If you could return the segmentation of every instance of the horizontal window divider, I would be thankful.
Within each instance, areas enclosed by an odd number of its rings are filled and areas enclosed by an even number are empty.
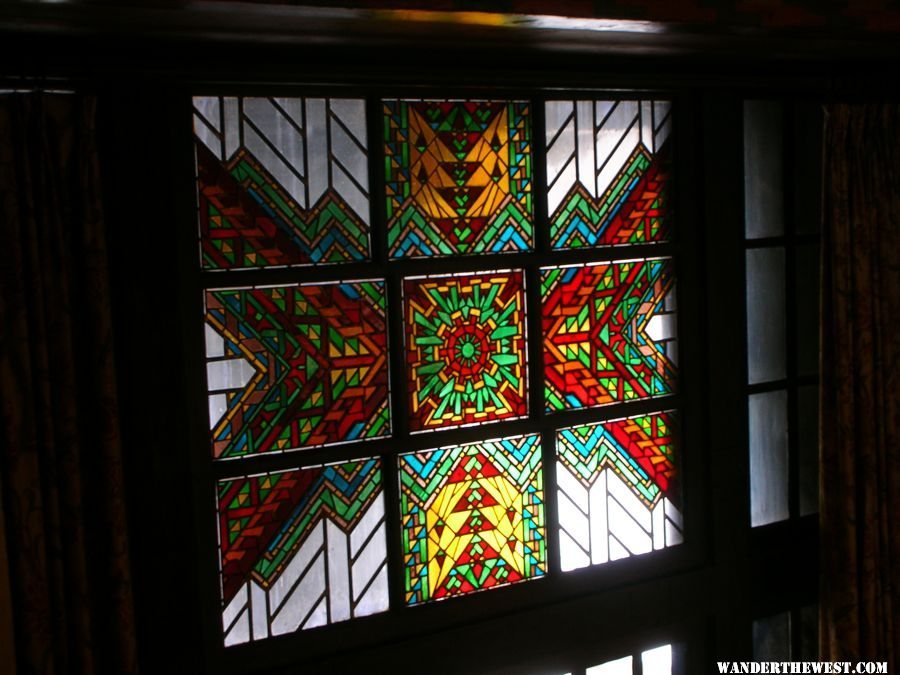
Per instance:
[[[364,441],[354,441],[338,444],[279,452],[274,452],[224,459],[212,460],[210,470],[215,479],[222,479],[240,476],[282,471],[293,469],[382,456],[386,454],[391,454],[397,440],[389,437]]]
[[[748,384],[746,390],[749,395],[790,389],[795,387],[812,385],[816,387],[819,383],[819,377],[817,373],[812,375],[801,375],[791,376],[772,381]]]
[[[347,263],[334,263],[304,266],[258,269],[204,271],[199,274],[198,285],[202,288],[228,288],[232,287],[288,285],[299,283],[318,283],[367,279],[383,279],[386,275],[386,269],[380,264],[370,261]]]
[[[680,395],[674,394],[644,400],[613,404],[594,408],[546,413],[540,419],[532,418],[502,421],[399,435],[390,437],[341,443],[294,450],[211,460],[210,470],[215,479],[288,470],[300,467],[313,466],[370,457],[393,456],[408,452],[425,450],[522,435],[535,434],[567,427],[600,423],[606,421],[676,409],[681,406]]]
[[[637,259],[671,257],[676,253],[671,242],[634,245],[562,250],[554,250],[544,254],[525,252],[427,258],[391,259],[386,263],[369,261],[346,263],[334,263],[277,268],[204,271],[199,272],[197,285],[202,289],[334,282],[364,279],[383,279],[390,275],[416,276],[479,272],[497,270],[601,263]]]
[[[746,248],[751,249],[785,246],[793,246],[815,244],[819,243],[821,236],[817,233],[788,233],[784,235],[754,239],[747,239],[745,242]]]
[[[557,429],[565,427],[599,423],[605,421],[682,408],[681,394],[671,394],[647,399],[610,404],[591,408],[544,413],[543,420],[538,424],[542,428],[547,428],[551,426]]]

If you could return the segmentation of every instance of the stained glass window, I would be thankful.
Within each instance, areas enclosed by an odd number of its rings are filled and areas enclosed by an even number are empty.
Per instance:
[[[671,412],[657,413],[562,429],[557,434],[557,475],[559,519],[560,560],[563,571],[602,563],[662,548],[682,542],[682,520],[678,501]]]
[[[410,403],[410,429],[418,431],[520,417],[527,414],[524,280],[522,270],[512,270],[438,277],[408,278],[404,280],[404,312]]]
[[[669,239],[668,208],[669,147],[667,143],[671,127],[670,102],[645,100],[581,101],[552,101],[545,103],[546,121],[548,208],[552,246],[556,249],[659,242]]]
[[[388,608],[387,556],[381,463],[376,459],[361,459],[335,464],[237,477],[217,482],[222,618],[226,646],[381,612]]]
[[[360,281],[245,288],[213,289],[206,292],[206,342],[210,429],[214,457],[222,458],[281,451],[384,436],[390,434],[390,412],[388,406],[388,374],[384,282]]]
[[[386,198],[390,255],[395,258],[478,253],[495,253],[526,250],[532,247],[532,163],[530,106],[524,101],[467,101],[385,100],[384,107]]]
[[[539,577],[546,573],[543,480],[539,435],[533,434],[400,455],[402,541],[404,561],[405,596],[407,603],[414,604],[440,599]]]
[[[672,393],[676,374],[674,278],[670,259],[648,259],[607,263],[543,268],[541,274],[542,316],[544,352],[546,410],[550,411],[593,406],[649,398]]]
[[[352,99],[220,97],[194,97],[194,118],[201,255],[204,269],[233,269],[364,260],[370,258],[368,163],[364,100]]]
[[[390,625],[417,606],[551,576],[551,564],[563,572],[669,547],[682,539],[674,411],[647,402],[676,392],[676,302],[668,199],[670,103],[652,100],[613,101],[475,100],[387,98],[375,93],[369,98],[193,97],[200,249],[211,475],[205,487],[216,492],[222,628],[226,647],[296,632],[312,629],[391,610],[391,619],[369,618],[372,626]],[[546,461],[557,476],[546,512],[543,480]],[[610,251],[572,251],[619,245],[631,247],[616,260]],[[367,130],[379,127],[383,134],[370,149]]]

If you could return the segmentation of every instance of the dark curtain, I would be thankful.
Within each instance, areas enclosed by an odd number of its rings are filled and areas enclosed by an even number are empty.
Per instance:
[[[821,528],[823,579],[821,594],[822,658],[845,661],[888,660],[891,672],[900,665],[900,507],[900,265],[900,105],[836,105],[829,108],[826,121],[823,253],[821,428]]]
[[[91,97],[34,93],[0,95],[0,386],[0,475],[8,549],[16,655],[19,673],[133,673],[137,668],[112,336],[108,271],[96,136],[96,103]]]

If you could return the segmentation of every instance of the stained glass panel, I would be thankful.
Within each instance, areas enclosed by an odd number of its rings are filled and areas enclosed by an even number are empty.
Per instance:
[[[370,258],[367,147],[364,100],[352,99],[218,97],[194,97],[194,108],[200,237],[202,266],[207,269],[233,269],[364,260]]]
[[[562,429],[557,434],[557,475],[561,568],[566,571],[664,548],[682,542],[682,518],[677,503],[677,474],[673,449],[673,413],[663,412]]]
[[[674,278],[670,259],[650,259],[575,266],[541,268],[541,281],[546,407],[549,411],[587,407],[665,395],[673,392],[676,372],[676,339]]]
[[[475,253],[494,253],[527,250],[532,246],[532,192],[531,117],[528,103],[520,101],[468,101],[388,100],[384,103],[385,166],[389,250],[392,257],[417,257]]]
[[[669,151],[666,143],[671,127],[670,102],[666,101],[550,101],[545,104],[546,120],[548,203],[552,247],[558,249],[660,242],[669,239],[668,210]]]
[[[390,415],[388,405],[388,370],[384,283],[377,280],[267,287],[216,289],[206,291],[206,335],[211,439],[215,458],[225,458],[380,437],[390,434]]]
[[[546,573],[543,486],[540,436],[535,434],[399,455],[401,514],[406,600],[410,605],[440,599],[539,577]]]
[[[406,347],[410,401],[409,428],[414,431],[427,430],[520,417],[527,414],[524,280],[521,269],[439,277],[417,277],[404,279],[404,308]]]
[[[342,463],[219,480],[217,494],[224,643],[229,646],[388,610],[387,557],[381,463],[373,458]]]

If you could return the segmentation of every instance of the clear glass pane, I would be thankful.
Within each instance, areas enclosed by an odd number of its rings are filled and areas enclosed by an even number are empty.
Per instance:
[[[797,363],[799,374],[809,375],[818,373],[819,345],[819,245],[805,245],[796,247],[796,299]]]
[[[744,101],[744,172],[745,228],[746,237],[750,239],[782,235],[784,230],[782,107],[780,103],[765,101]]]
[[[787,394],[784,390],[748,396],[751,504],[751,523],[754,527],[787,519],[789,515],[788,483]]]
[[[747,250],[746,256],[747,304],[747,338],[748,382],[752,384],[785,378],[785,253],[782,247]]]
[[[616,660],[610,661],[590,667],[585,670],[586,675],[632,675],[632,657],[630,655]]]
[[[643,675],[671,675],[672,671],[672,652],[671,645],[664,645],[656,648],[644,651],[641,656]]]
[[[819,475],[818,448],[818,388],[814,386],[803,386],[798,389],[798,433],[799,473],[799,499],[800,515],[804,516],[818,512],[818,479]]]
[[[783,661],[790,660],[790,653],[791,629],[789,612],[785,612],[753,621],[753,659],[760,661]]]

